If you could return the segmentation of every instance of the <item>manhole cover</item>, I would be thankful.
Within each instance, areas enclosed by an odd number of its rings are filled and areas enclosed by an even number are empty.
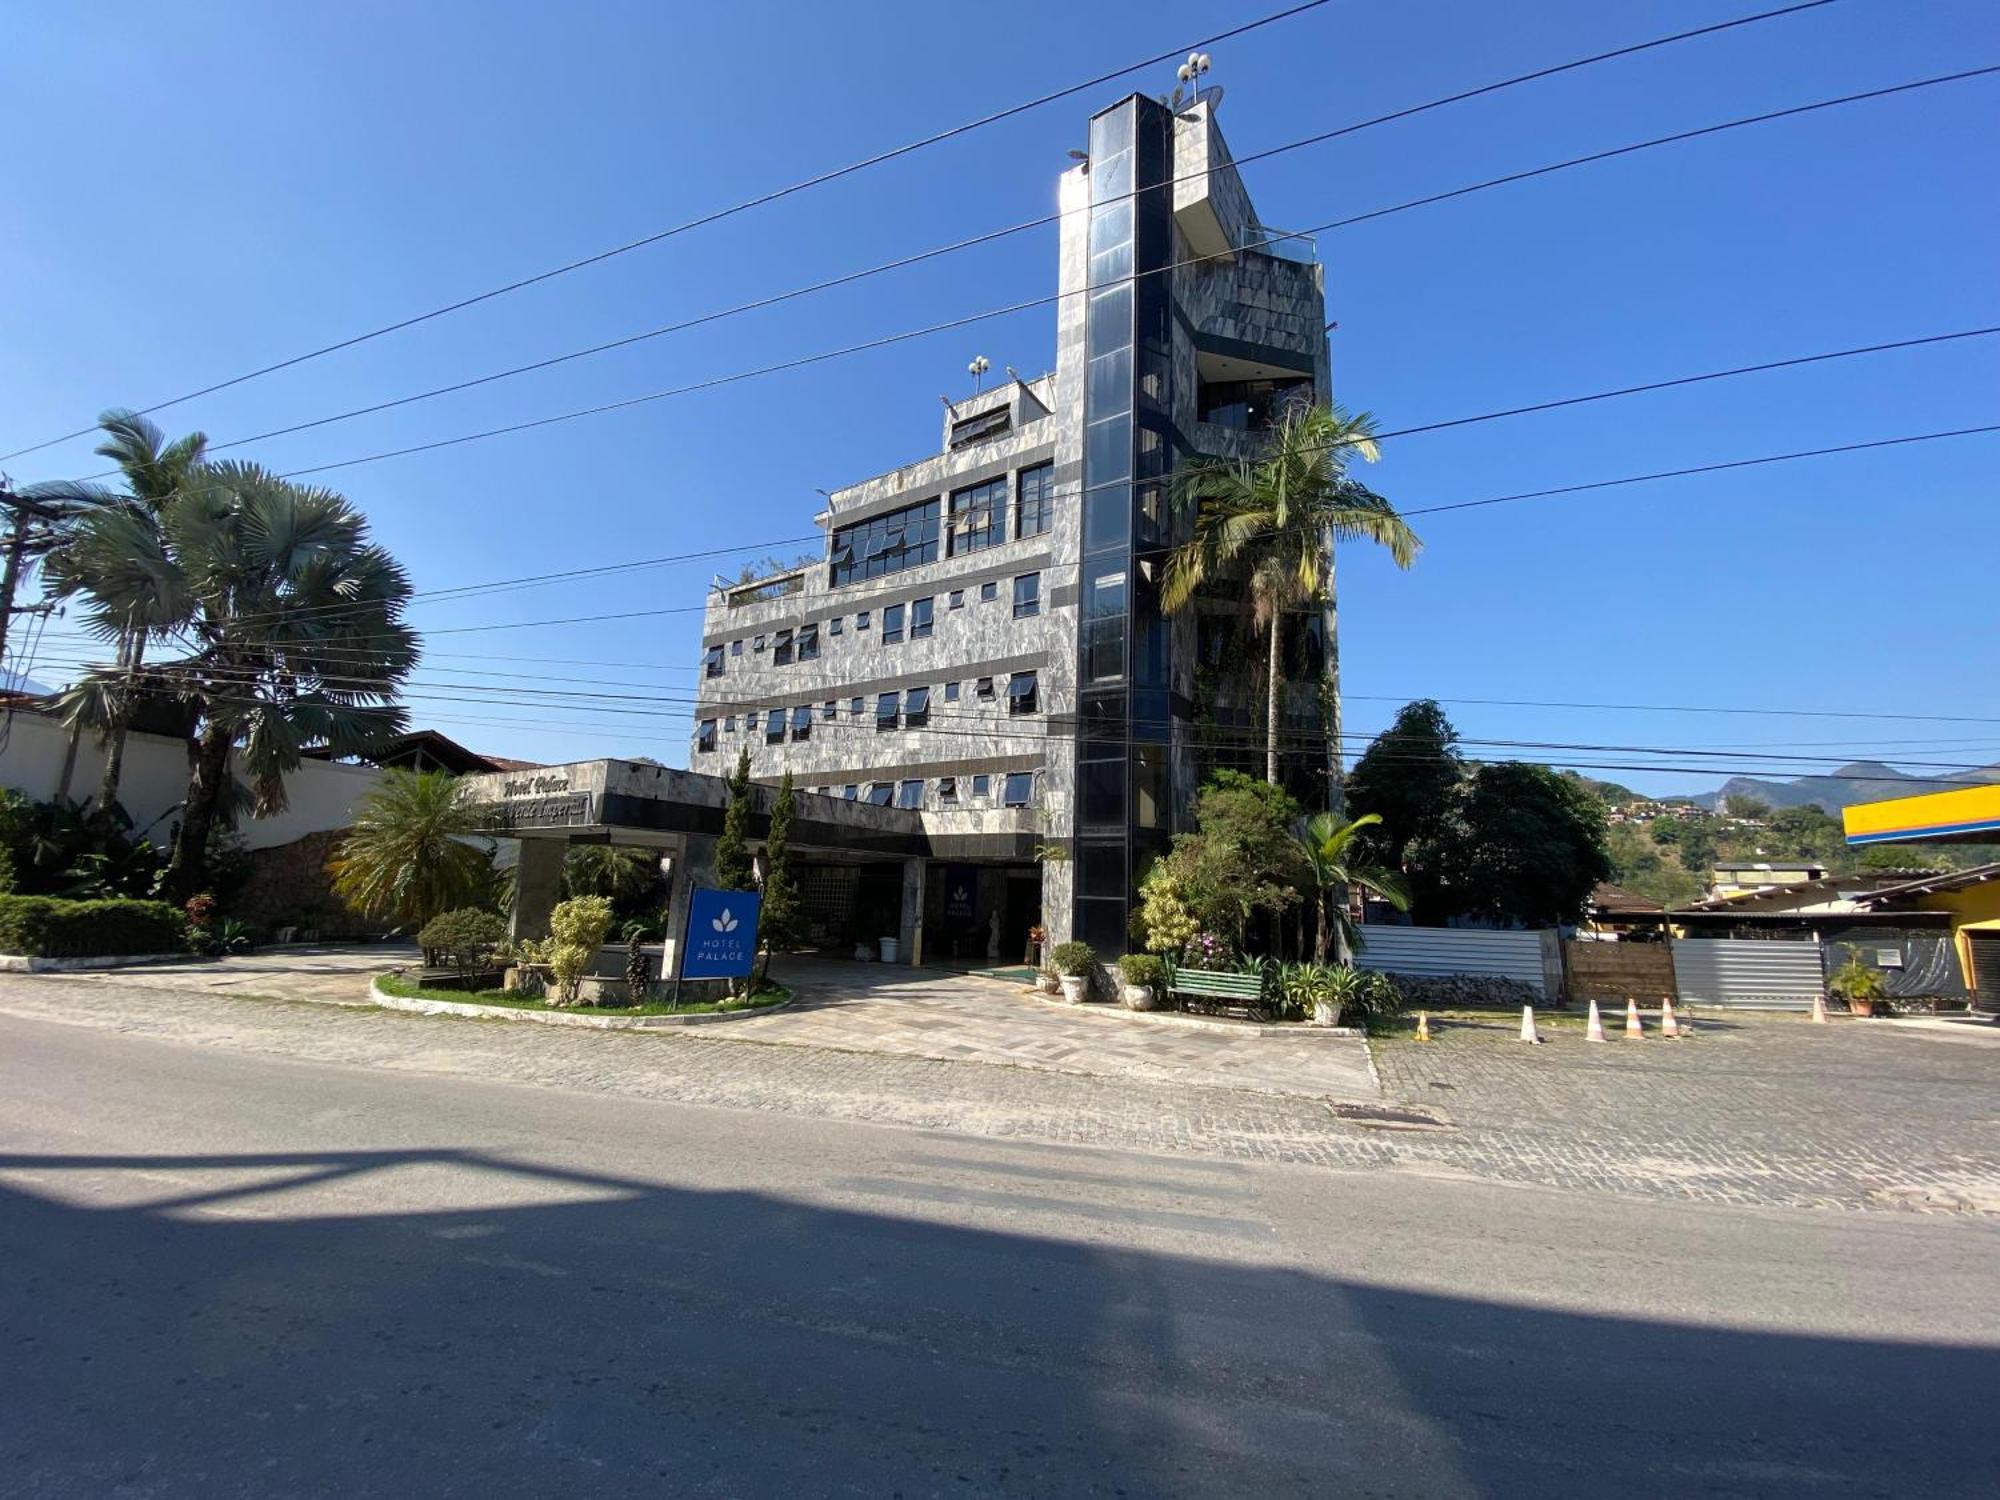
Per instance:
[[[1411,1130],[1442,1130],[1452,1128],[1448,1121],[1432,1112],[1406,1107],[1395,1107],[1340,1103],[1330,1103],[1329,1108],[1338,1119],[1366,1127]]]

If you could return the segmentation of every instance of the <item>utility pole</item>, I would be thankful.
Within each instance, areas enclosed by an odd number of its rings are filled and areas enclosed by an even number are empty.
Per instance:
[[[4,571],[0,571],[0,664],[4,664],[10,624],[14,614],[40,612],[47,606],[30,606],[17,611],[14,602],[23,562],[30,538],[31,521],[35,519],[55,520],[55,512],[14,492],[9,481],[0,476],[0,506],[12,510],[13,516],[7,543]]]

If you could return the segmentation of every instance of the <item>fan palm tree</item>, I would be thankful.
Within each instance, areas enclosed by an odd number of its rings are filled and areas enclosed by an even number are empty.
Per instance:
[[[1192,516],[1192,537],[1169,555],[1163,575],[1162,604],[1171,613],[1187,608],[1206,585],[1230,575],[1244,579],[1255,626],[1267,636],[1266,777],[1274,786],[1278,780],[1278,732],[1282,679],[1281,627],[1287,614],[1305,605],[1321,606],[1328,619],[1326,670],[1331,703],[1332,766],[1338,778],[1341,725],[1335,579],[1335,544],[1344,540],[1368,540],[1384,546],[1399,567],[1410,567],[1422,543],[1390,502],[1347,476],[1353,456],[1372,462],[1378,455],[1370,416],[1300,401],[1287,407],[1256,453],[1242,458],[1194,458],[1175,471],[1170,492],[1177,509]]]
[[[73,535],[52,555],[44,571],[52,597],[85,596],[91,604],[84,618],[91,630],[116,644],[117,675],[94,675],[86,689],[65,696],[61,707],[74,735],[87,725],[100,730],[105,755],[95,804],[97,819],[109,825],[120,785],[126,736],[136,699],[140,669],[150,635],[178,623],[187,603],[162,566],[157,533],[162,510],[183,494],[203,463],[208,439],[198,431],[169,443],[159,427],[134,412],[114,408],[99,417],[105,440],[94,450],[122,471],[124,494],[87,482],[58,482],[31,487],[31,497],[66,508],[75,523],[91,517],[105,522],[88,535]],[[111,582],[103,594],[94,585],[100,577]]]
[[[333,491],[293,485],[252,464],[226,462],[198,468],[148,529],[120,507],[94,513],[80,522],[73,548],[95,610],[107,621],[142,619],[186,646],[186,654],[141,673],[146,689],[181,699],[194,715],[191,776],[165,892],[183,901],[205,882],[207,845],[229,784],[230,752],[240,745],[255,812],[266,816],[286,806],[284,780],[309,746],[339,756],[362,752],[404,729],[405,713],[393,697],[419,656],[415,635],[401,620],[411,587],[401,566],[368,539],[365,520]],[[72,710],[101,729],[129,672],[99,667],[71,689]]]
[[[477,812],[462,798],[459,780],[449,773],[389,770],[383,781],[362,800],[352,827],[329,862],[335,892],[351,906],[376,917],[391,917],[413,929],[443,913],[478,903],[492,894],[491,856],[468,841],[479,823]]]
[[[1347,962],[1357,938],[1345,906],[1345,890],[1351,883],[1367,884],[1399,911],[1408,911],[1411,899],[1399,873],[1356,861],[1355,839],[1363,829],[1382,823],[1379,815],[1370,813],[1348,821],[1329,811],[1307,818],[1296,837],[1300,853],[1315,889],[1316,911],[1315,961],[1324,965],[1337,936],[1341,962]]]

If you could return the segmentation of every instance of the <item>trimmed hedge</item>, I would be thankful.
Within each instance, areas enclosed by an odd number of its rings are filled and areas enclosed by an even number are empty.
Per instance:
[[[0,953],[22,956],[72,958],[173,953],[185,949],[183,916],[167,903],[129,899],[67,900],[52,897],[0,895]]]

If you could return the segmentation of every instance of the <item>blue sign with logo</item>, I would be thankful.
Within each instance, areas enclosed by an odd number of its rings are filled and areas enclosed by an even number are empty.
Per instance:
[[[754,969],[762,897],[760,893],[697,888],[692,891],[680,976],[687,979],[734,978],[748,976]]]

